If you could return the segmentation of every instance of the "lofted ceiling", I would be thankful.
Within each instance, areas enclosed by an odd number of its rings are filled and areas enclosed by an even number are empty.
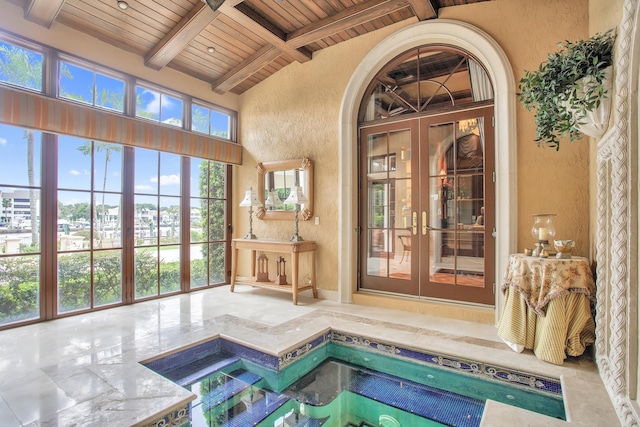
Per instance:
[[[65,25],[144,58],[145,65],[154,69],[169,67],[209,83],[215,92],[241,94],[290,63],[311,61],[314,52],[361,35],[410,18],[424,20],[437,18],[439,9],[490,0],[303,0],[208,0],[212,8],[203,0],[126,0],[127,9],[121,8],[118,0],[10,0],[23,8],[26,19],[48,28],[55,23]]]

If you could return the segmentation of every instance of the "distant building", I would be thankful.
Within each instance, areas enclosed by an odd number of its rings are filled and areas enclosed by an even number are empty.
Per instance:
[[[31,217],[30,204],[30,191],[26,190],[4,191],[0,190],[0,220],[8,225],[16,227],[25,227],[30,226]],[[35,197],[36,218],[39,222],[40,216],[40,212],[39,191],[33,191]]]

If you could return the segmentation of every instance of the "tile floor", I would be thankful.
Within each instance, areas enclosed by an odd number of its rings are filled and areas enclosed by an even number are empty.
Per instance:
[[[294,306],[289,295],[238,284],[235,293],[229,292],[228,286],[13,329],[0,332],[0,423],[3,427],[24,426],[115,426],[144,425],[158,418],[161,413],[185,404],[191,397],[189,393],[141,366],[138,362],[172,350],[222,334],[228,338],[277,354],[284,352],[310,336],[332,327],[355,333],[456,356],[480,360],[509,368],[561,378],[565,395],[568,423],[494,402],[488,402],[481,426],[617,426],[619,422],[590,357],[569,358],[562,367],[539,361],[531,352],[516,354],[500,341],[495,327],[419,314],[311,299],[302,293],[299,306]]]

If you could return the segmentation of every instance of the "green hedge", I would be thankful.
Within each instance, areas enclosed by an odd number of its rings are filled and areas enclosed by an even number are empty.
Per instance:
[[[39,317],[39,256],[17,256],[0,258],[0,324]],[[67,312],[91,307],[91,269],[89,252],[80,252],[60,256],[58,260],[58,302],[60,312]],[[160,265],[159,278],[157,259],[150,250],[137,252],[135,264],[135,292],[137,298],[157,295],[157,284],[160,283],[160,294],[180,291],[180,265],[178,261],[165,262]],[[94,252],[93,267],[94,293],[94,307],[119,302],[122,298],[120,250]],[[190,262],[192,288],[224,281],[224,248],[222,244],[211,244],[210,276],[207,280],[207,267],[205,259],[197,259]]]

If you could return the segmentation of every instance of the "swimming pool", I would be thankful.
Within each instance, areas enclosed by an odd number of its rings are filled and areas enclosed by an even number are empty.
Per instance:
[[[486,400],[491,399],[565,420],[561,389],[558,379],[542,377],[467,360],[405,348],[363,337],[332,330],[314,338],[279,356],[274,356],[222,338],[218,338],[143,363],[149,368],[193,392],[197,397],[182,414],[186,425],[271,426],[436,426],[440,425],[479,426]]]

